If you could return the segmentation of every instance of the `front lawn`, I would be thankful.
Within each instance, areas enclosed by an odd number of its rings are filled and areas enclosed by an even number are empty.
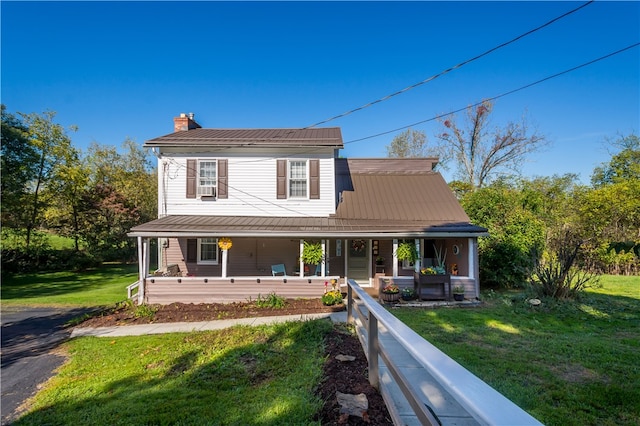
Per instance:
[[[62,305],[87,306],[112,305],[125,299],[127,295],[126,287],[137,280],[137,265],[113,264],[105,264],[99,268],[83,272],[64,271],[60,272],[45,272],[11,275],[2,280],[1,295],[2,305]]]
[[[93,425],[286,425],[320,425],[314,418],[324,403],[313,394],[321,379],[324,360],[323,340],[333,327],[330,321],[316,320],[255,327],[236,327],[219,331],[180,333],[109,339],[90,337],[75,339],[65,344],[64,349],[70,353],[70,360],[35,398],[29,412],[20,418],[14,425],[76,425],[89,423]]]
[[[603,277],[603,287],[586,293],[581,300],[574,302],[556,302],[544,300],[542,306],[534,307],[527,303],[526,298],[516,293],[489,293],[482,308],[418,310],[409,308],[395,309],[391,312],[422,336],[546,425],[639,425],[640,419],[640,277]]]

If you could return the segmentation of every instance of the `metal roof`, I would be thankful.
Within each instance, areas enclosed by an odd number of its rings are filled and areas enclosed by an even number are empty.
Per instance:
[[[130,236],[159,237],[194,237],[217,236],[322,237],[389,237],[436,236],[441,235],[460,236],[485,235],[486,229],[463,223],[435,221],[399,221],[391,222],[376,220],[345,219],[334,217],[259,217],[219,216],[203,216],[171,215],[132,228]]]
[[[336,159],[336,213],[328,217],[291,217],[175,215],[164,217],[132,228],[130,236],[160,237],[209,236],[333,237],[386,237],[475,236],[486,235],[486,229],[471,224],[469,218],[440,174],[432,171],[432,165],[438,162],[436,158],[417,159]]]
[[[144,147],[188,147],[197,146],[236,147],[240,146],[271,147],[305,147],[318,146],[342,148],[343,144],[340,127],[331,127],[329,128],[289,129],[284,128],[268,129],[222,129],[202,128],[180,131],[146,141]]]

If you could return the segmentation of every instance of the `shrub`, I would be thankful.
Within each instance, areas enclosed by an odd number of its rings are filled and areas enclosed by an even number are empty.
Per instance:
[[[274,291],[265,297],[259,294],[257,299],[255,302],[256,306],[260,308],[265,308],[282,309],[286,305],[286,301],[283,297],[278,295]]]

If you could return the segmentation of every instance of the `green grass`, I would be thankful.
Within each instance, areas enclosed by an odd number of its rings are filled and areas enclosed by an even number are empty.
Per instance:
[[[13,275],[3,279],[1,290],[2,305],[25,305],[40,306],[55,305],[78,306],[91,306],[110,305],[127,298],[126,287],[137,280],[137,265],[106,264],[97,269],[83,272],[74,272],[70,271],[60,272],[20,274]]]
[[[392,310],[394,314],[418,333],[546,425],[640,425],[640,277],[617,277],[607,276],[602,278],[603,288],[587,291],[580,300],[573,302],[558,302],[545,299],[540,307],[531,307],[523,295],[512,293],[491,293],[486,300],[486,306],[481,308],[420,310],[406,308]]]
[[[71,358],[35,397],[29,411],[13,425],[74,424],[110,425],[299,425],[320,425],[313,418],[323,404],[313,393],[321,378],[324,359],[323,340],[332,327],[329,321],[317,320],[256,327],[240,326],[220,331],[184,333],[110,339],[90,337],[76,339],[64,345]]]

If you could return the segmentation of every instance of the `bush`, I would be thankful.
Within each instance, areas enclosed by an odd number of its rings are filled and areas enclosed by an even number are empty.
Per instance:
[[[83,251],[77,251],[70,249],[55,250],[47,247],[37,247],[33,248],[15,247],[16,248],[3,249],[1,253],[1,265],[3,273],[26,273],[44,271],[61,271],[66,270],[79,271],[99,266],[102,261]]]
[[[264,308],[281,309],[285,307],[287,301],[283,297],[278,295],[274,292],[271,292],[268,296],[264,297],[259,294],[257,299],[255,302],[256,306],[260,308]]]

